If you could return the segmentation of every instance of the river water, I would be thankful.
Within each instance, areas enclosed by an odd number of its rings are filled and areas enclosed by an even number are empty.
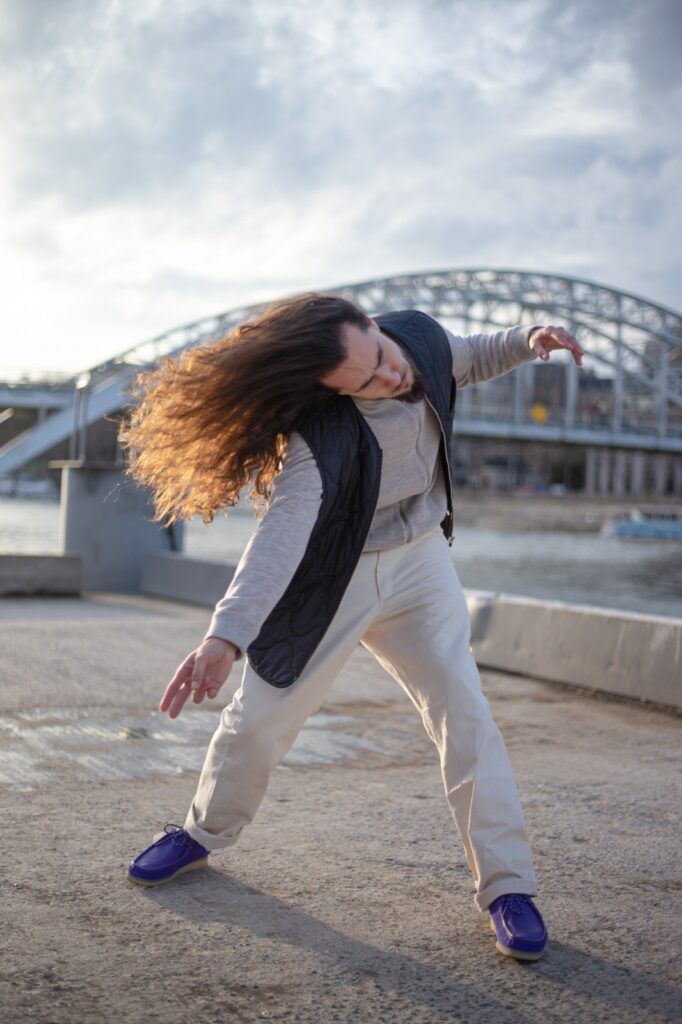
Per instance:
[[[682,544],[678,541],[644,541],[559,531],[540,532],[482,529],[456,524],[452,556],[463,587],[682,618]],[[21,498],[0,498],[0,553],[55,554],[60,552],[60,509],[58,501]],[[184,550],[189,556],[230,562],[238,560],[257,524],[250,511],[231,510],[228,516],[220,515],[208,527],[198,518],[185,525]]]

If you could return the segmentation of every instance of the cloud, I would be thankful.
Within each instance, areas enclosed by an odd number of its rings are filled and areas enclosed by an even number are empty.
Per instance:
[[[61,0],[58,5],[26,0],[0,8],[0,114],[6,127],[0,152],[4,173],[0,189],[0,252],[12,266],[13,290],[5,318],[28,361],[79,368],[176,323],[292,291],[431,267],[512,266],[588,276],[679,306],[680,162],[680,6],[669,0],[615,3],[479,0],[397,0],[388,8],[382,0],[256,0],[227,3],[222,0]]]

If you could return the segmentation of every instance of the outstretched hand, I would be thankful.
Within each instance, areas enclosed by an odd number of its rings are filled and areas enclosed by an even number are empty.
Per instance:
[[[159,710],[163,712],[168,711],[171,720],[178,716],[190,695],[194,703],[201,703],[205,697],[214,698],[228,677],[238,653],[238,648],[230,642],[216,637],[212,637],[207,639],[181,663],[167,687],[159,704]]]
[[[549,352],[556,349],[563,348],[570,350],[577,366],[582,366],[582,357],[584,353],[577,341],[564,327],[552,325],[547,325],[533,331],[528,341],[529,348],[544,361],[549,360]]]

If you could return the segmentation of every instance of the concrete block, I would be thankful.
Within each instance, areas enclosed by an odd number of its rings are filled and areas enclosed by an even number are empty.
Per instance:
[[[78,596],[82,589],[82,562],[80,554],[62,555],[10,555],[2,554],[0,558],[0,595],[43,596]]]
[[[211,560],[193,559],[180,552],[153,552],[145,557],[142,572],[140,590],[144,593],[211,607],[222,597],[227,589],[236,569],[236,564]]]
[[[682,620],[494,593],[468,590],[466,594],[470,614],[472,649],[479,665],[650,701],[682,708]]]

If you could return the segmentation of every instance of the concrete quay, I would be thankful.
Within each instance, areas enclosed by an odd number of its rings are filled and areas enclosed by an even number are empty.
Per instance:
[[[156,711],[157,700],[178,664],[201,640],[211,611],[196,605],[140,595],[86,592],[79,598],[0,598],[0,785],[4,809],[0,994],[3,1021],[206,1024],[268,1020],[306,1024],[336,1022],[511,1024],[646,1024],[682,1020],[682,874],[680,870],[681,715],[628,699],[497,671],[482,671],[483,687],[510,752],[532,841],[540,887],[537,899],[551,937],[543,960],[525,965],[497,954],[487,919],[474,906],[472,879],[444,797],[437,759],[416,711],[397,684],[360,645],[284,761],[274,772],[263,806],[236,846],[211,856],[210,867],[155,890],[134,888],[124,878],[128,862],[166,822],[182,823],[219,709],[239,683],[239,663],[218,700],[187,708],[174,723]]]

